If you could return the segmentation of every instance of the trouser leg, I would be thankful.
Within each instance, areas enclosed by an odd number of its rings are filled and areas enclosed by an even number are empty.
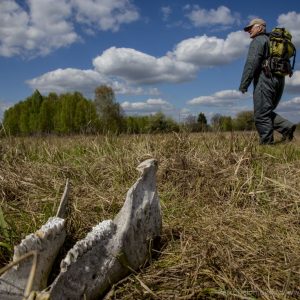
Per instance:
[[[279,133],[284,134],[293,126],[293,123],[284,118],[278,114],[274,112],[272,112],[273,126],[274,130],[278,131]],[[273,99],[274,109],[276,108],[279,103],[280,100],[283,92],[284,86],[284,78],[277,77],[273,77],[275,78],[272,78],[272,83],[276,88],[276,92]]]
[[[284,134],[294,125],[293,123],[286,119],[274,112],[273,112],[272,116],[273,120],[273,126],[274,130],[278,131],[279,133]]]
[[[292,123],[281,116],[274,112],[281,98],[283,92],[284,86],[284,77],[278,77],[274,76],[268,79],[263,73],[260,76],[254,89],[254,114],[255,124],[258,132],[260,136],[260,143],[265,144],[273,143],[273,130],[275,130],[282,134],[286,134],[289,129],[294,125]]]
[[[255,125],[260,137],[260,144],[271,144],[274,142],[273,135],[273,120],[272,115],[274,106],[272,102],[272,96],[269,90],[265,89],[261,82],[258,82],[254,90],[253,101],[254,99],[254,117]]]

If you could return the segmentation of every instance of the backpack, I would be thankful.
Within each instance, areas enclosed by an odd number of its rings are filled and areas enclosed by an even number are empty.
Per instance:
[[[289,75],[290,77],[292,76],[295,63],[296,53],[296,49],[292,41],[292,36],[289,31],[284,28],[280,28],[276,27],[269,34],[269,55],[267,59],[267,64],[269,68],[269,71],[273,74],[284,76]],[[293,56],[293,62],[290,61]]]

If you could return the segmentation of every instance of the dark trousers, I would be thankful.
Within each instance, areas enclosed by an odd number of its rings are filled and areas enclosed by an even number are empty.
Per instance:
[[[274,141],[273,134],[273,130],[275,130],[282,134],[284,134],[292,127],[293,123],[292,123],[276,113],[274,111],[279,103],[283,92],[285,81],[285,77],[273,75],[271,78],[266,77],[262,71],[258,78],[254,82],[254,90],[253,94],[254,108],[254,117],[255,125],[260,137],[260,144],[272,144]]]

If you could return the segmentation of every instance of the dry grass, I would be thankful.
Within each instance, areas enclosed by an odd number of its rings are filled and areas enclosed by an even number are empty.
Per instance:
[[[139,175],[135,168],[142,160],[153,157],[159,160],[158,187],[163,216],[162,247],[155,252],[151,262],[113,287],[106,299],[300,299],[300,180],[300,138],[292,143],[273,146],[258,146],[255,133],[235,134],[208,133],[204,134],[182,134],[109,137],[88,137],[8,138],[0,140],[0,200],[5,219],[10,231],[10,244],[15,244],[26,235],[39,227],[51,216],[55,214],[67,177],[72,185],[70,198],[72,203],[68,225],[69,234],[68,241],[69,246],[85,235],[96,223],[114,216],[122,205],[127,191]],[[5,264],[11,254],[8,249],[1,247],[0,263]]]

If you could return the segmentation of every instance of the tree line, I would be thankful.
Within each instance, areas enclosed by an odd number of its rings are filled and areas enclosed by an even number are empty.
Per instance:
[[[215,114],[211,120],[211,124],[208,124],[205,114],[201,113],[197,116],[188,116],[180,123],[160,112],[153,115],[139,116],[126,116],[123,111],[121,106],[116,101],[114,92],[112,88],[108,86],[103,85],[96,88],[94,100],[87,99],[79,92],[61,94],[51,93],[47,96],[44,96],[37,90],[29,97],[24,100],[19,102],[5,111],[2,124],[2,132],[12,135],[56,134],[99,133],[131,133],[129,134],[164,132],[177,132],[181,130],[193,132],[200,132],[214,130],[224,131],[237,130],[254,130],[253,113],[249,111],[239,113],[236,118]]]

